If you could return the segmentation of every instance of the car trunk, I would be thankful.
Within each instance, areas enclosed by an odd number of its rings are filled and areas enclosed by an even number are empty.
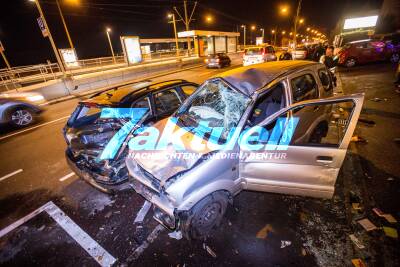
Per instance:
[[[100,156],[108,143],[118,130],[122,127],[124,122],[119,119],[100,119],[101,108],[110,106],[91,104],[93,103],[81,103],[74,112],[68,122],[64,130],[64,135],[68,145],[68,149],[76,165],[90,172],[95,180],[107,184],[111,184],[121,182],[127,178],[127,174],[122,156],[109,160],[100,160]]]

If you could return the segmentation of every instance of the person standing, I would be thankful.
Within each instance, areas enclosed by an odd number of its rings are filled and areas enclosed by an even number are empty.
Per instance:
[[[328,69],[334,68],[336,65],[335,59],[334,56],[334,47],[332,46],[328,46],[325,52],[325,55],[322,55],[319,60],[319,62],[324,64]]]

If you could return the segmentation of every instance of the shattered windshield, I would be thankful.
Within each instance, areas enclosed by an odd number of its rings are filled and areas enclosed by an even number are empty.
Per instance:
[[[240,119],[251,99],[243,94],[231,88],[222,80],[217,79],[215,80],[207,81],[199,90],[189,105],[185,107],[185,110],[179,112],[179,119],[184,126],[195,127],[199,130],[201,125],[205,125],[204,129],[219,127],[223,128],[221,138],[226,139],[231,129],[237,125]]]

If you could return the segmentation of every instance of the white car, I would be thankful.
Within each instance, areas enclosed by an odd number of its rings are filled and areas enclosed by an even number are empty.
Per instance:
[[[258,46],[246,48],[244,52],[243,59],[243,66],[246,66],[254,64],[264,63],[270,61],[276,61],[277,59],[273,46],[268,45],[266,46]]]

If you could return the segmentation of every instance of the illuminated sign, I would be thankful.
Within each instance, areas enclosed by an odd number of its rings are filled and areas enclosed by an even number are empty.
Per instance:
[[[140,41],[138,36],[121,36],[121,41],[125,57],[128,64],[133,64],[138,63],[142,61],[142,54],[140,45]]]
[[[71,48],[67,49],[59,49],[60,54],[65,64],[66,68],[77,67],[79,66],[78,59],[76,54],[75,49]]]
[[[48,31],[45,24],[44,25],[44,21],[42,17],[38,17],[37,20],[39,27],[42,33],[43,37],[48,37]]]
[[[378,17],[376,14],[376,16],[358,17],[360,18],[345,19],[344,28],[342,29],[353,29],[360,28],[375,27],[377,22]]]
[[[256,45],[261,45],[263,42],[263,37],[256,37]]]

